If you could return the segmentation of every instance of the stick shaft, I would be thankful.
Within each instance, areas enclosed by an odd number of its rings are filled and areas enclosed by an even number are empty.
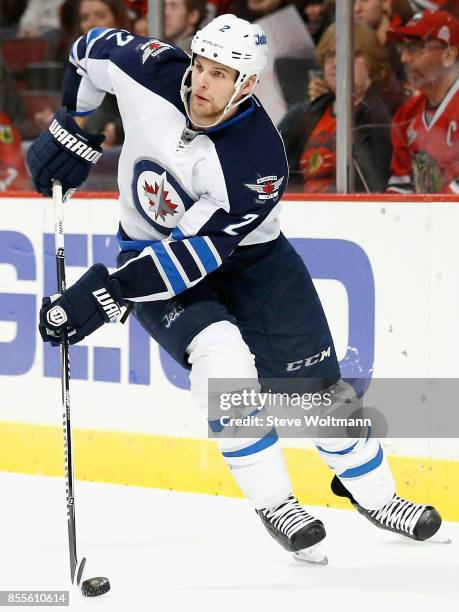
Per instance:
[[[70,405],[70,381],[69,346],[67,333],[64,329],[60,346],[61,362],[61,375],[63,418],[64,452],[64,460],[66,488],[68,533],[71,580],[73,584],[77,565],[76,531],[75,520],[74,477],[74,472],[72,448],[71,416]],[[55,236],[57,283],[58,292],[61,293],[66,290],[65,257],[63,215],[62,186],[58,181],[53,181],[53,198],[55,225]]]

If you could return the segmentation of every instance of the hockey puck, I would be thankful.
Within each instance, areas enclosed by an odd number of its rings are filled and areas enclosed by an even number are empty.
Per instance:
[[[83,582],[81,588],[82,594],[87,597],[93,597],[101,595],[109,591],[110,589],[110,583],[107,577],[96,577],[94,578],[88,579]]]

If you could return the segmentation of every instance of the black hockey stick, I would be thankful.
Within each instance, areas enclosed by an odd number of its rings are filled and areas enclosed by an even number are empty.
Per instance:
[[[68,535],[71,581],[73,585],[76,572],[78,586],[80,583],[86,559],[84,557],[78,567],[76,539],[74,486],[74,471],[72,449],[71,417],[70,408],[70,379],[69,356],[69,346],[67,330],[63,329],[61,336],[60,352],[61,358],[61,375],[63,418],[64,450],[67,509]],[[66,288],[65,259],[63,215],[62,187],[60,181],[53,181],[53,197],[55,228],[55,237],[57,284],[58,293],[63,293]]]
[[[101,577],[93,578],[82,581],[86,560],[85,556],[78,564],[76,538],[74,479],[74,470],[72,448],[71,416],[70,407],[70,382],[69,345],[67,329],[62,330],[60,347],[61,355],[61,375],[63,418],[64,451],[67,509],[68,536],[71,581],[74,585],[76,575],[76,586],[80,586],[84,596],[97,596],[106,593],[110,588],[109,578]],[[63,217],[63,200],[62,187],[59,181],[53,180],[53,197],[55,228],[55,238],[57,283],[58,293],[63,293],[66,289],[65,258]]]

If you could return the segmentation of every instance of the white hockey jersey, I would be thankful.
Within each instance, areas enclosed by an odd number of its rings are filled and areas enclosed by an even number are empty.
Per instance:
[[[118,175],[121,211],[120,248],[142,251],[114,274],[121,284],[124,297],[134,301],[142,301],[167,299],[196,284],[220,265],[237,247],[272,241],[279,235],[280,199],[288,182],[288,167],[281,137],[257,99],[253,98],[242,104],[239,114],[220,125],[202,132],[195,132],[190,129],[180,95],[180,83],[191,58],[181,50],[158,40],[134,36],[123,30],[96,28],[77,40],[71,49],[69,66],[64,85],[63,103],[73,115],[83,116],[92,112],[100,105],[106,92],[116,94],[125,133],[125,140],[120,157]]]

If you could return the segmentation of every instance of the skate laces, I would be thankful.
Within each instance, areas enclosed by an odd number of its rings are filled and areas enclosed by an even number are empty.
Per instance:
[[[263,514],[271,523],[275,528],[283,533],[289,538],[298,531],[318,519],[308,514],[299,504],[296,498],[292,494],[281,504],[274,508],[262,510]]]
[[[370,516],[379,522],[388,526],[408,533],[412,535],[419,518],[426,507],[425,505],[419,505],[394,495],[391,501],[389,502],[379,510],[369,511]]]

